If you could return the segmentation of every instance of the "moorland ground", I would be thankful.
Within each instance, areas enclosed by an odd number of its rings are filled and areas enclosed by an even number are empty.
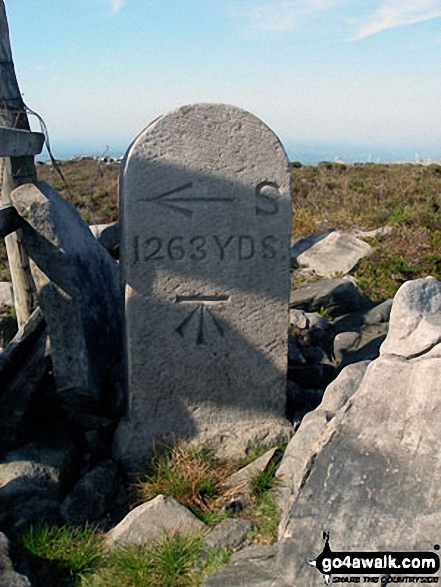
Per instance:
[[[293,218],[292,231],[293,237],[304,236],[331,228],[349,231],[356,229],[367,231],[388,225],[392,229],[388,234],[367,240],[375,249],[374,254],[361,262],[353,273],[364,293],[376,300],[392,297],[404,281],[430,275],[441,279],[441,165],[389,164],[371,164],[367,163],[350,165],[326,162],[313,166],[292,165],[293,189]],[[91,159],[59,161],[67,187],[52,164],[37,165],[39,179],[47,181],[76,207],[86,222],[100,224],[118,220],[118,163],[106,163]],[[3,241],[0,245],[0,280],[8,280],[9,276]]]

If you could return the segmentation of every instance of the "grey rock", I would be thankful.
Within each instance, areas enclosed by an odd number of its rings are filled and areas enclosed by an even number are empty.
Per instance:
[[[389,322],[391,310],[392,309],[393,299],[388,299],[365,313],[364,318],[364,324],[369,325],[373,325],[381,323]]]
[[[306,329],[309,325],[309,321],[305,312],[301,310],[294,309],[290,309],[290,321],[291,325],[301,329]]]
[[[283,576],[279,584],[285,587],[300,584],[306,587],[317,585],[317,570],[305,566],[305,560],[314,559],[323,547],[322,537],[324,529],[331,535],[330,546],[333,551],[405,551],[430,550],[439,539],[441,486],[439,479],[441,464],[441,438],[439,422],[440,401],[439,386],[441,371],[440,356],[441,324],[439,320],[441,282],[428,278],[404,284],[396,294],[390,318],[390,329],[379,358],[369,363],[360,386],[343,408],[326,427],[313,463],[305,473],[279,528],[279,548],[278,567]],[[398,352],[390,353],[382,352],[385,347]]]
[[[208,528],[186,508],[170,497],[159,495],[156,498],[135,508],[116,526],[105,535],[105,544],[110,548],[122,545],[143,545],[153,541],[159,541],[165,537],[178,533],[184,535],[201,534]]]
[[[244,549],[234,554],[229,564],[216,574],[207,580],[202,587],[278,587],[278,575],[276,565],[276,558],[277,548],[274,544],[270,546],[255,546]]]
[[[341,362],[339,366],[339,370],[343,368],[347,365],[358,362],[368,360],[374,360],[379,356],[381,346],[386,338],[388,330],[388,323],[370,325],[362,327],[361,334],[359,341],[353,348],[349,349],[349,347],[341,357]]]
[[[0,531],[0,587],[31,587],[31,584],[25,576],[15,572],[9,556],[9,542],[6,536]]]
[[[121,265],[126,286],[126,345],[128,372],[128,411],[116,434],[115,454],[127,468],[135,468],[152,454],[153,443],[161,438],[185,436],[193,442],[214,447],[220,456],[241,456],[254,444],[274,444],[287,435],[290,427],[285,419],[288,309],[290,283],[291,171],[286,153],[275,134],[256,117],[230,105],[198,104],[180,108],[158,119],[145,129],[132,144],[121,167],[120,214],[121,240]]]
[[[439,352],[439,343],[441,339],[441,283],[433,276],[404,283],[399,290],[400,294],[395,296],[390,317],[390,326],[388,336],[381,349],[381,355],[396,355],[408,359],[422,355],[432,350],[431,356]]]
[[[49,359],[46,355],[47,332],[44,320],[41,312],[38,308],[18,332],[0,356],[0,454],[17,447],[20,443],[20,429],[25,414],[43,378],[49,367]]]
[[[318,275],[325,277],[331,277],[337,274],[345,274],[352,270],[361,259],[371,254],[373,250],[371,246],[365,242],[349,234],[331,229],[310,236],[298,239],[291,249],[291,256],[301,266],[305,266]]]
[[[277,450],[277,446],[269,450],[264,454],[246,466],[231,475],[223,481],[221,485],[223,489],[227,490],[228,489],[246,490],[250,491],[250,486],[252,481],[256,474],[265,470],[273,458]]]
[[[88,226],[95,237],[100,243],[105,248],[110,252],[114,251],[119,248],[120,238],[119,225],[116,223],[92,225]]]
[[[39,300],[49,330],[54,374],[58,390],[67,403],[74,401],[86,405],[94,405],[99,401],[103,379],[109,371],[120,359],[122,307],[122,299],[117,264],[95,239],[75,208],[63,199],[46,182],[38,182],[37,185],[23,185],[12,192],[11,199],[22,219],[23,243],[33,263],[32,270],[38,293]]]
[[[364,303],[364,301],[357,291],[354,285],[351,281],[344,279],[331,279],[321,282],[315,282],[301,287],[291,292],[290,303],[290,307],[300,309],[306,312],[313,312],[318,311],[323,307],[332,316],[337,316],[360,309]]]
[[[353,235],[360,238],[372,238],[384,236],[391,233],[393,229],[391,226],[385,226],[369,231],[356,230],[352,231]]]
[[[82,525],[87,522],[97,521],[104,516],[118,492],[119,486],[118,466],[110,459],[99,464],[83,476],[64,500],[61,505],[61,514],[63,521],[67,524],[78,525]]]
[[[334,413],[319,408],[305,415],[298,429],[291,440],[286,449],[281,463],[276,473],[276,477],[280,480],[273,492],[275,497],[283,512],[286,512],[289,505],[291,496],[296,494],[299,488],[304,475],[305,470],[320,447],[320,439],[325,428],[334,415]]]
[[[26,527],[30,524],[58,520],[59,512],[58,494],[60,487],[60,476],[59,471],[56,467],[43,463],[28,461],[14,461],[0,464],[0,521],[1,527],[17,531]]]
[[[226,518],[219,523],[202,542],[201,547],[201,554],[203,556],[213,549],[222,548],[235,550],[242,546],[245,541],[248,534],[252,528],[252,524],[247,520],[232,518]]]
[[[4,306],[7,307],[14,307],[14,296],[13,291],[12,284],[8,282],[0,282],[0,307]]]
[[[319,408],[331,413],[336,413],[341,409],[360,386],[367,368],[370,362],[369,360],[365,360],[348,365],[340,371],[337,378],[326,388]]]
[[[345,331],[337,334],[334,339],[333,344],[333,353],[336,359],[341,361],[348,351],[357,349],[361,340],[361,333],[356,331]]]

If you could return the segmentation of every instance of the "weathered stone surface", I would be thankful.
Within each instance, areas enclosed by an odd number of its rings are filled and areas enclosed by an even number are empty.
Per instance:
[[[203,556],[213,549],[221,548],[236,549],[244,543],[248,534],[252,530],[252,525],[250,521],[234,518],[226,518],[219,523],[202,542],[201,547],[201,556]]]
[[[108,251],[113,253],[119,247],[120,239],[119,225],[116,223],[107,224],[91,225],[89,227],[92,233],[102,246],[104,246]]]
[[[314,559],[323,549],[322,535],[324,530],[330,533],[330,545],[333,551],[403,551],[430,550],[439,542],[441,487],[439,472],[441,468],[440,398],[439,387],[441,372],[441,323],[439,319],[441,283],[431,277],[404,284],[396,295],[391,314],[389,335],[381,350],[381,356],[369,364],[360,386],[346,405],[327,426],[321,441],[322,446],[304,475],[297,493],[290,505],[279,530],[279,569],[283,574],[282,587],[300,584],[305,587],[316,587],[318,578],[316,570],[305,565],[305,560]]]
[[[17,573],[14,569],[11,561],[9,557],[9,542],[6,536],[0,531],[0,587],[31,587],[31,584],[25,576]]]
[[[364,302],[358,293],[353,283],[348,279],[343,278],[341,279],[331,279],[321,282],[310,283],[291,292],[290,301],[290,307],[293,308],[301,309],[307,312],[313,312],[318,311],[323,307],[332,316],[337,316],[360,309]]]
[[[13,191],[10,197],[23,220],[23,242],[29,255],[35,264],[32,268],[40,302],[49,331],[55,379],[59,392],[65,395],[68,400],[74,397],[92,403],[98,400],[103,379],[120,357],[121,333],[121,298],[117,264],[95,239],[75,208],[63,199],[44,181],[36,185],[24,185]]]
[[[10,307],[14,307],[14,297],[13,293],[12,284],[8,282],[0,282],[0,308],[3,306]]]
[[[370,362],[369,359],[348,365],[342,369],[338,376],[325,390],[322,401],[319,408],[335,414],[341,409],[360,386],[367,368]]]
[[[38,447],[32,443],[21,449],[7,454],[5,461],[0,466],[0,527],[16,531],[24,528],[32,523],[56,522],[59,517],[59,504],[58,497],[61,486],[70,473],[73,454],[72,450],[60,449],[56,450],[45,447]]]
[[[285,511],[288,507],[288,501],[291,495],[295,495],[303,478],[305,468],[309,463],[313,455],[317,452],[322,434],[324,429],[332,418],[334,414],[318,407],[317,409],[305,415],[300,426],[286,448],[284,456],[276,474],[280,481],[274,490],[274,494],[278,502]]]
[[[274,544],[270,546],[255,546],[244,549],[234,554],[229,564],[216,574],[207,580],[202,587],[279,587],[276,559],[277,548]]]
[[[325,277],[331,277],[337,274],[344,274],[349,273],[363,257],[370,255],[373,251],[372,247],[367,243],[349,234],[330,229],[307,237],[302,237],[295,242],[291,249],[291,255],[299,265],[304,266],[311,270],[318,275]]]
[[[225,489],[235,488],[240,489],[249,488],[253,477],[258,473],[264,471],[274,456],[277,450],[277,446],[266,452],[258,458],[245,467],[234,473],[227,478],[222,483],[222,487]]]
[[[47,336],[45,324],[41,311],[37,309],[12,340],[0,356],[0,454],[13,449],[20,443],[19,439],[20,429],[24,415],[40,383],[50,364],[49,359],[46,355],[46,346]]]
[[[119,482],[118,469],[115,463],[110,459],[99,464],[90,471],[84,475],[64,500],[61,505],[61,514],[63,521],[67,524],[78,525],[82,525],[87,522],[97,521],[104,516],[112,501],[115,497],[119,488]]]
[[[105,543],[110,548],[120,545],[142,545],[154,541],[160,541],[166,536],[170,536],[177,533],[184,535],[200,534],[206,530],[207,526],[197,518],[186,508],[170,497],[159,495],[156,498],[135,508],[116,526],[106,534]]]
[[[150,455],[154,440],[164,435],[185,436],[199,443],[217,446],[218,454],[238,456],[254,443],[275,444],[286,434],[284,419],[286,395],[286,356],[288,319],[290,223],[291,209],[289,161],[277,137],[258,119],[246,112],[230,106],[202,104],[181,108],[155,121],[135,141],[128,152],[121,173],[121,261],[126,289],[126,331],[129,403],[127,416],[117,432],[116,453],[127,466],[134,467]]]
[[[409,281],[400,288],[400,297],[396,297],[391,310],[389,334],[381,349],[381,355],[391,354],[401,356],[407,359],[416,357],[433,349],[431,356],[439,349],[438,345],[441,340],[441,283],[432,276],[422,280]]]

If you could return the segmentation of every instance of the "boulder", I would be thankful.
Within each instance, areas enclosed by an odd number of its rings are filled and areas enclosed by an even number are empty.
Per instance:
[[[12,284],[8,282],[0,282],[0,309],[3,307],[8,307],[10,308],[14,307],[14,296],[12,286]]]
[[[234,554],[229,564],[216,574],[208,579],[203,585],[204,587],[279,587],[277,575],[276,560],[277,547],[274,545],[269,546],[253,546],[242,550]]]
[[[38,297],[49,330],[54,373],[58,391],[69,406],[86,405],[93,408],[99,400],[104,378],[120,359],[122,334],[122,299],[118,265],[97,241],[74,207],[66,201],[45,182],[20,186],[12,192],[11,199],[22,219],[23,243],[33,263],[31,268],[37,289]]]
[[[46,353],[47,331],[41,311],[37,308],[6,348],[0,355],[0,454],[16,448],[20,443],[20,434],[24,416],[42,380],[50,365],[50,361]]]
[[[219,523],[202,542],[200,552],[199,559],[202,558],[208,554],[210,550],[221,548],[236,550],[242,546],[245,541],[248,534],[252,530],[252,525],[250,521],[234,518],[226,518]]]
[[[80,526],[88,522],[97,521],[105,515],[117,493],[119,488],[119,481],[118,468],[115,462],[110,459],[99,464],[83,476],[64,500],[61,505],[61,514],[63,521],[67,524]]]
[[[31,587],[31,584],[26,576],[16,573],[9,556],[9,542],[6,536],[0,531],[0,587]]]
[[[186,508],[170,497],[159,495],[154,499],[135,508],[116,526],[106,534],[105,543],[110,549],[122,545],[142,545],[152,542],[157,542],[168,536],[178,533],[184,535],[200,534],[206,530],[207,526],[197,518]]]
[[[325,277],[331,277],[338,274],[346,274],[350,272],[362,258],[370,255],[373,251],[372,247],[367,243],[354,236],[332,229],[331,229],[306,237],[298,238],[291,248],[291,257],[296,261],[299,266],[305,267],[318,275]]]
[[[357,291],[352,281],[348,279],[343,278],[341,279],[330,279],[320,282],[313,282],[292,291],[290,298],[290,308],[300,309],[310,313],[325,308],[330,316],[340,316],[359,309],[366,303]]]
[[[92,233],[101,245],[110,252],[114,253],[119,249],[120,238],[119,225],[116,223],[107,224],[91,225],[89,227]]]
[[[441,434],[439,414],[441,410],[440,382],[441,376],[441,283],[430,277],[403,284],[395,297],[390,318],[390,328],[379,357],[368,365],[360,386],[343,408],[327,426],[303,474],[297,491],[290,501],[279,529],[278,567],[282,577],[279,585],[286,587],[300,584],[304,587],[315,587],[319,578],[316,570],[304,563],[316,558],[323,548],[322,536],[325,530],[330,536],[330,547],[334,551],[429,551],[439,542],[441,487]]]

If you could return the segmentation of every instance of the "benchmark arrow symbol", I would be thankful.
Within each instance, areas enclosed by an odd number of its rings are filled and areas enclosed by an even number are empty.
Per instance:
[[[226,197],[214,197],[194,196],[182,194],[182,192],[193,189],[193,182],[189,182],[181,186],[168,191],[152,198],[141,198],[139,201],[149,202],[166,207],[189,217],[193,216],[194,210],[184,205],[187,203],[190,204],[197,202],[232,202],[234,198]]]

